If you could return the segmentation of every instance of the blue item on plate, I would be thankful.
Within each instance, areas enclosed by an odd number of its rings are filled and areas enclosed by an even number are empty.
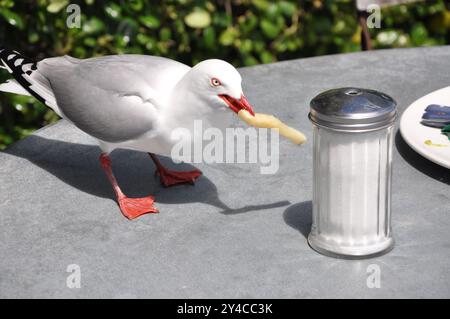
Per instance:
[[[450,106],[443,106],[435,104],[431,104],[425,109],[425,113],[423,114],[421,123],[424,125],[438,128],[442,128],[449,124],[450,124]]]

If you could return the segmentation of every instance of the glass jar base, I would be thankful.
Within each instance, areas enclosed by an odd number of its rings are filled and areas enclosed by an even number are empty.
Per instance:
[[[308,237],[308,243],[312,249],[324,255],[331,257],[345,259],[366,259],[376,257],[387,253],[394,248],[394,239],[391,237],[386,238],[380,242],[372,245],[362,246],[345,246],[333,244],[328,243],[320,239],[320,237],[316,235],[310,234]]]

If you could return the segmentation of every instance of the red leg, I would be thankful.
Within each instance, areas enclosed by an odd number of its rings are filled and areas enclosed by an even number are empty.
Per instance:
[[[161,182],[165,187],[169,187],[175,185],[188,183],[193,185],[195,181],[202,173],[201,171],[197,169],[190,171],[176,171],[170,170],[164,167],[156,156],[150,152],[149,154],[156,166],[155,174],[159,174]]]
[[[153,213],[158,213],[158,211],[153,205],[155,199],[151,196],[140,198],[129,198],[125,196],[121,190],[113,173],[111,163],[111,159],[106,153],[102,153],[100,157],[100,162],[109,180],[112,185],[115,192],[118,203],[122,213],[125,217],[131,220],[136,218],[144,214]]]

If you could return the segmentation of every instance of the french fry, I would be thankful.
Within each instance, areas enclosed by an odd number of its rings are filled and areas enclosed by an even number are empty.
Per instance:
[[[277,118],[271,115],[259,113],[255,113],[255,116],[253,116],[246,110],[241,110],[238,112],[238,116],[249,125],[260,128],[269,128],[278,129],[280,134],[289,139],[294,143],[299,145],[306,143],[306,138],[304,134],[293,128],[288,126],[282,122]]]

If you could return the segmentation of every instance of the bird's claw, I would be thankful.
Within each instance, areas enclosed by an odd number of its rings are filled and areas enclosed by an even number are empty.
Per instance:
[[[196,179],[203,173],[197,169],[190,171],[173,171],[166,169],[156,170],[155,174],[157,174],[160,176],[160,180],[163,186],[168,187],[181,184],[189,184],[194,185]]]
[[[124,197],[118,199],[119,206],[123,215],[127,218],[131,220],[145,214],[159,213],[158,209],[153,206],[154,201],[154,197],[150,196],[142,198],[129,198],[124,196]]]

